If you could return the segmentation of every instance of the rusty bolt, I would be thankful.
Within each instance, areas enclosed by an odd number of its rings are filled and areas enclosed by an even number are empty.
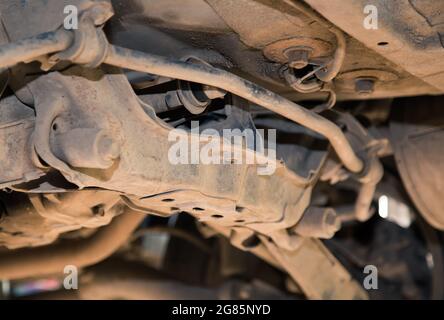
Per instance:
[[[358,78],[356,79],[355,80],[355,91],[359,94],[364,95],[373,93],[375,84],[375,79],[373,78]]]
[[[312,50],[309,48],[305,48],[298,47],[294,48],[290,48],[286,50],[285,50],[284,54],[288,59],[288,65],[292,68],[297,69],[301,69],[307,66],[309,62],[309,56]]]

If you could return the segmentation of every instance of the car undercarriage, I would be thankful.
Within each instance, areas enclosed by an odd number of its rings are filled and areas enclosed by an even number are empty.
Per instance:
[[[444,215],[442,211],[444,119],[442,107],[444,87],[443,2],[428,0],[349,0],[123,0],[0,0],[0,167],[0,275],[3,298],[150,299],[444,299],[443,243]]]

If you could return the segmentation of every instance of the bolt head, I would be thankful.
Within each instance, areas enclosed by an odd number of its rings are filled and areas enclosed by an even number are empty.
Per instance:
[[[371,78],[359,78],[355,79],[355,91],[359,94],[360,94],[364,95],[373,93],[375,84],[375,79]]]
[[[288,65],[292,68],[297,69],[301,69],[305,67],[309,64],[309,57],[311,50],[307,48],[288,48],[284,53],[285,55],[288,59]]]

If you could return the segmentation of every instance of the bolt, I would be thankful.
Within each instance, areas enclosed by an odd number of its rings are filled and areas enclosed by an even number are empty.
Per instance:
[[[355,80],[355,90],[358,94],[365,95],[373,93],[375,84],[375,79],[373,78],[358,78],[356,79]]]
[[[301,69],[307,66],[309,62],[309,56],[311,52],[311,48],[302,48],[298,47],[300,48],[290,48],[284,51],[284,55],[288,58],[288,65],[292,68],[297,69]]]

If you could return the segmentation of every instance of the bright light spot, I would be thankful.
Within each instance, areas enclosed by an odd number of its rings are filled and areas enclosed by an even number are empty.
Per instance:
[[[379,197],[378,202],[378,213],[380,217],[384,218],[384,219],[388,217],[388,197],[384,195],[383,195]]]
[[[409,227],[412,221],[412,214],[409,207],[404,203],[399,201],[394,198],[389,197],[383,194],[378,200],[378,213],[381,218],[386,219],[399,225],[400,227],[407,228]]]
[[[426,261],[429,268],[430,269],[432,269],[434,266],[434,262],[432,254],[429,251],[426,256]]]
[[[11,290],[10,286],[10,282],[8,280],[4,280],[0,282],[1,292],[4,297],[8,297],[10,294],[10,290]]]

